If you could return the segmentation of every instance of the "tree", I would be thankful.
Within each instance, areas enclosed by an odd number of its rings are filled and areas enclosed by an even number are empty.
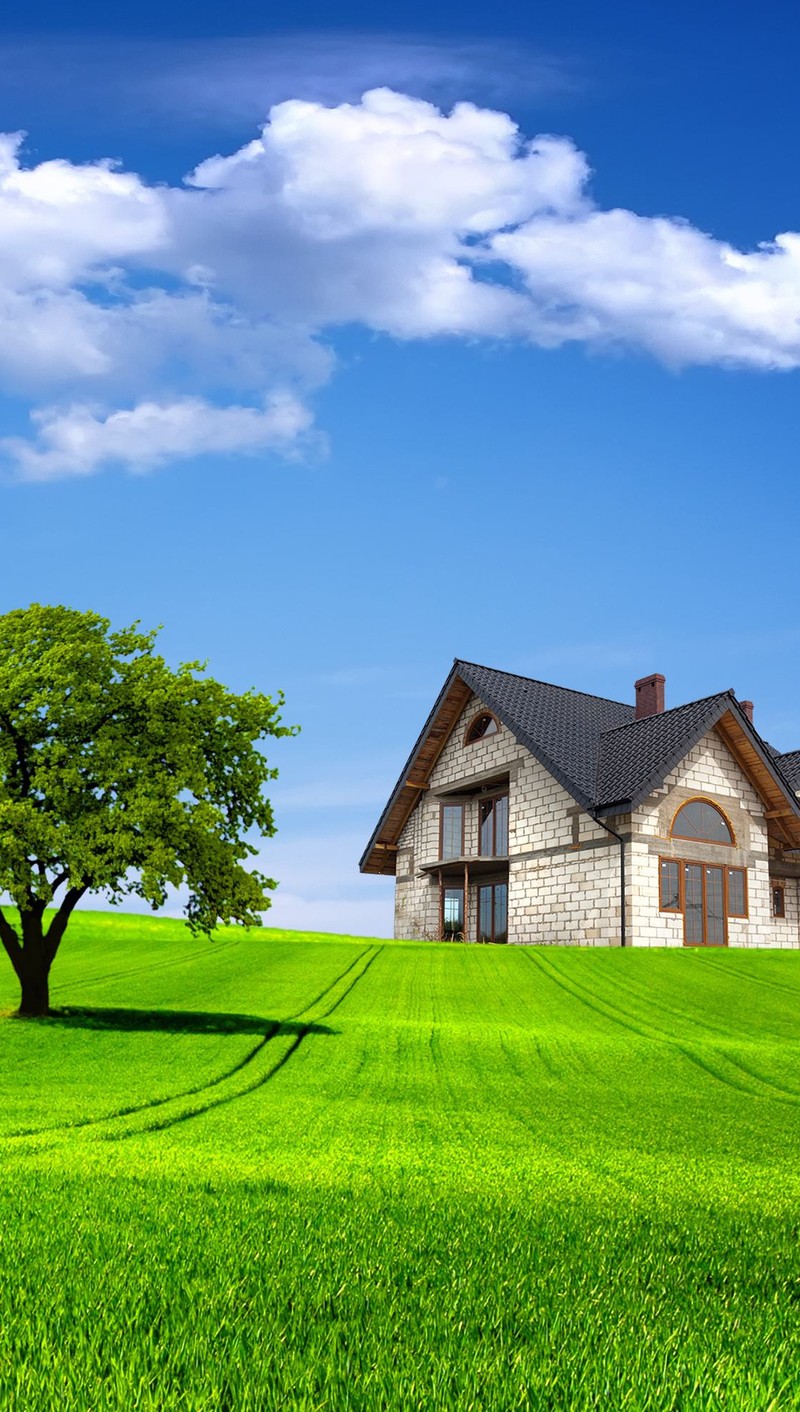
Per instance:
[[[262,789],[277,774],[258,747],[263,738],[293,735],[297,728],[280,725],[282,700],[251,692],[237,695],[204,674],[204,664],[190,661],[172,670],[154,650],[157,633],[133,627],[112,632],[109,621],[94,613],[37,604],[0,616],[0,895],[9,894],[18,912],[18,923],[0,906],[0,939],[21,984],[20,1016],[48,1014],[50,970],[75,906],[89,889],[103,891],[113,903],[134,893],[157,909],[165,900],[167,887],[188,886],[187,921],[193,931],[209,934],[218,922],[258,925],[276,882],[243,865],[257,850],[244,837],[253,828],[268,837],[275,833],[272,808]]]

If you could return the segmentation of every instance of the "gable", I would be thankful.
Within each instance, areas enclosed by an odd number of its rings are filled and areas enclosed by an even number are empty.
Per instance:
[[[477,695],[471,695],[455,723],[450,735],[429,775],[428,784],[430,790],[444,790],[467,779],[501,773],[526,753],[509,729],[499,720],[496,733],[465,745],[466,732],[476,716],[491,709]]]
[[[664,837],[669,835],[675,811],[690,798],[706,796],[719,803],[729,818],[737,839],[744,838],[747,846],[754,829],[760,832],[762,847],[768,836],[782,848],[795,845],[790,841],[796,836],[800,838],[795,810],[789,802],[786,790],[762,767],[757,757],[755,766],[736,734],[736,722],[730,713],[724,713],[718,722],[698,740],[638,810],[640,827]]]
[[[712,728],[692,748],[676,768],[672,770],[663,783],[634,813],[634,827],[665,839],[670,837],[675,814],[690,798],[707,797],[719,804],[732,826],[737,845],[743,847],[765,846],[766,824],[764,817],[765,807],[757,791],[732,755],[716,730]]]

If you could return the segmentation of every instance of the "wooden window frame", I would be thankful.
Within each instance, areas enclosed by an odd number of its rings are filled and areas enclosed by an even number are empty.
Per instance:
[[[786,920],[786,892],[785,883],[782,881],[771,880],[771,912],[773,920]],[[781,911],[775,911],[775,894],[780,892],[781,900]]]
[[[446,862],[443,852],[444,822],[444,815],[445,809],[459,808],[461,812],[461,852],[451,857],[465,857],[466,806],[464,802],[456,801],[441,801],[440,806],[439,833],[439,859]]]
[[[726,915],[730,918],[737,920],[749,920],[749,899],[748,872],[747,868],[733,867],[725,867],[725,891]],[[743,874],[743,902],[744,910],[741,914],[730,911],[729,894],[729,880],[728,874],[732,872],[739,872]]]
[[[723,809],[714,801],[705,796],[697,795],[684,800],[676,809],[670,826],[669,837],[691,842],[706,843],[722,847],[736,847],[736,835],[730,820]],[[730,837],[727,841],[715,839],[702,838],[695,835],[689,836],[675,833],[675,822],[682,811],[690,804],[695,802],[705,804],[714,809],[722,818],[728,830]]]
[[[498,800],[504,798],[509,802],[509,789],[502,789],[490,794],[478,796],[478,815],[477,819],[478,837],[478,857],[485,858],[508,858],[508,849],[502,854],[497,853],[496,848],[497,821],[496,814],[493,809],[492,816],[492,852],[487,854],[481,851],[482,833],[481,806],[486,803],[494,803]],[[509,803],[506,822],[507,840],[508,846],[508,834],[510,827],[510,803]]]
[[[720,945],[720,943],[709,943],[706,939],[708,932],[708,915],[706,870],[713,868],[722,873],[723,913],[722,911],[723,933],[722,946],[728,946],[727,878],[725,866],[719,864],[689,860],[682,867],[695,867],[700,869],[701,875],[702,921],[703,941],[686,940],[686,926],[687,916],[685,905],[683,911],[684,927],[683,946],[697,946]],[[681,874],[684,900],[685,903],[685,870]]]
[[[702,870],[709,868],[719,868],[723,875],[723,901],[724,945],[728,945],[728,920],[749,920],[749,902],[748,869],[726,865],[725,863],[659,856],[658,864],[659,912],[667,916],[683,916],[684,946],[711,945],[707,942],[686,942],[685,868],[689,866],[698,867]],[[679,907],[662,907],[661,902],[661,863],[675,864],[678,868],[679,900]],[[743,896],[745,909],[743,913],[734,913],[730,912],[729,887],[729,872],[741,872],[743,876]],[[703,933],[707,933],[706,879],[703,872],[702,881]]]
[[[500,728],[500,724],[494,713],[486,709],[483,709],[475,713],[471,719],[465,731],[463,743],[464,747],[470,745],[479,743],[487,738],[487,732],[483,732],[480,736],[471,739],[471,733],[476,723],[486,715],[495,723],[495,730],[490,732],[490,736],[498,735]]]
[[[478,884],[476,901],[477,921],[477,929],[476,936],[479,944],[507,944],[509,933],[509,887],[507,879],[501,881]],[[505,943],[496,941],[496,905],[495,900],[497,887],[506,887],[506,922],[505,933],[506,939]],[[491,902],[492,931],[491,940],[483,943],[481,936],[481,893],[485,890],[491,890],[492,897]]]
[[[465,937],[466,915],[466,890],[463,883],[441,882],[440,913],[440,929],[441,939],[445,940],[451,937]],[[445,907],[446,895],[447,891],[460,893],[462,918],[460,931],[458,930],[448,933],[445,915]]]
[[[684,910],[684,891],[682,865],[682,860],[668,858],[659,858],[658,878],[659,898],[659,910],[670,915],[681,915]],[[678,873],[678,902],[676,907],[667,907],[662,904],[662,864],[667,864],[677,867]]]

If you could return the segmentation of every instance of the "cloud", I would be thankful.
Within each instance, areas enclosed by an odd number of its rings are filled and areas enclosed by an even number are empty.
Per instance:
[[[62,288],[91,273],[97,265],[154,252],[167,241],[165,212],[159,189],[148,188],[138,176],[118,170],[107,160],[78,166],[65,160],[45,161],[30,169],[21,165],[22,134],[0,134],[0,263],[4,281],[16,288]]]
[[[268,450],[292,450],[312,421],[309,412],[290,394],[272,394],[264,409],[238,406],[215,407],[196,397],[169,403],[141,403],[132,409],[113,412],[104,417],[85,406],[74,406],[64,412],[44,411],[34,414],[39,429],[35,443],[18,438],[5,438],[0,443],[24,480],[44,481],[67,476],[87,476],[106,466],[117,465],[142,472],[176,459],[209,454],[251,453]]]
[[[319,832],[286,840],[281,834],[264,844],[248,865],[278,879],[280,885],[271,895],[271,906],[263,916],[264,925],[271,927],[384,937],[393,936],[393,879],[369,879],[366,896],[363,881],[358,872],[358,861],[368,834]],[[169,889],[167,900],[159,915],[169,917],[183,917],[187,889]],[[124,899],[124,912],[152,915],[150,907],[139,898],[130,895]],[[108,900],[99,894],[89,894],[81,905],[91,910],[109,909]],[[313,868],[309,867],[309,858],[315,859]]]
[[[551,348],[570,342],[644,352],[674,366],[697,364],[785,370],[800,367],[800,234],[784,233],[746,252],[677,218],[598,208],[592,197],[588,159],[568,138],[544,134],[525,141],[510,116],[460,101],[447,113],[430,102],[382,87],[349,104],[291,99],[274,106],[260,136],[228,155],[210,155],[179,185],[155,186],[105,160],[77,165],[63,159],[27,166],[19,136],[0,138],[0,387],[36,399],[34,439],[6,438],[4,453],[22,476],[38,479],[89,474],[109,465],[144,469],[209,449],[228,455],[267,447],[300,448],[309,436],[308,394],[330,376],[335,360],[328,340],[339,326],[355,324],[399,339],[499,337]]]
[[[95,132],[98,111],[105,111],[111,121],[127,129],[149,127],[167,120],[171,129],[234,129],[260,123],[271,106],[297,96],[330,106],[359,99],[364,91],[383,85],[446,105],[466,96],[477,101],[567,99],[586,84],[577,60],[516,41],[443,38],[407,33],[312,32],[306,29],[297,33],[199,38],[82,37],[79,47],[72,38],[7,36],[0,53],[0,85],[8,110],[68,121],[71,127],[83,120]]]
[[[320,829],[311,834],[286,839],[280,832],[273,840],[264,841],[247,865],[279,880],[279,886],[271,895],[271,906],[263,916],[264,925],[271,927],[384,937],[392,937],[394,882],[391,878],[363,879],[358,871],[358,862],[372,826],[362,832],[330,832]],[[188,894],[186,887],[168,889],[167,900],[157,915],[178,918],[183,916]],[[127,913],[153,915],[150,906],[140,898],[130,895],[125,897],[120,909]],[[109,910],[111,904],[102,893],[89,893],[80,906],[89,910]],[[0,894],[0,905],[8,904],[9,898]]]
[[[800,365],[800,236],[786,233],[746,254],[678,220],[641,217],[625,210],[590,211],[570,221],[552,217],[526,222],[516,230],[497,234],[491,241],[492,254],[522,274],[530,298],[532,339],[545,345],[573,341],[592,343],[616,342],[647,351],[669,364],[711,364],[787,370]]]
[[[262,919],[265,927],[292,930],[390,939],[393,935],[393,901],[390,890],[382,897],[309,897],[279,889],[273,895],[272,905]],[[185,901],[182,894],[171,890],[166,904],[158,910],[158,917],[184,920]],[[130,896],[125,898],[120,910],[128,914],[153,916],[152,909],[138,897]],[[87,894],[81,905],[82,909],[90,911],[111,911],[109,901],[100,894]],[[371,879],[372,891],[376,880]]]

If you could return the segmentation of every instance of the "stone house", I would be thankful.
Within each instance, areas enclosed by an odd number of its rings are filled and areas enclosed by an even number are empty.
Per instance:
[[[800,947],[800,750],[780,754],[757,734],[751,705],[729,691],[665,710],[663,675],[638,680],[632,706],[456,659],[360,862],[361,872],[396,876],[395,935],[400,938],[462,937],[471,941],[529,944]]]

